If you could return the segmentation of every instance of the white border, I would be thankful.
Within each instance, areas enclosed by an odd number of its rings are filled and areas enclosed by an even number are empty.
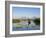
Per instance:
[[[43,7],[39,5],[22,5],[14,4],[10,4],[10,34],[20,34],[31,33],[42,33],[43,31],[43,18],[42,15],[43,17],[43,13],[42,10],[43,12]],[[36,30],[24,31],[12,31],[12,7],[31,7],[40,8],[40,30]]]

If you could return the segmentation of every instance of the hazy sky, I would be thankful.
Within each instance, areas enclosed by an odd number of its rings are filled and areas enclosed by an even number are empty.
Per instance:
[[[36,17],[40,17],[40,8],[36,8],[28,7],[12,7],[12,14],[13,18],[17,17],[18,18],[23,17],[27,16],[25,17],[31,17],[29,18]]]

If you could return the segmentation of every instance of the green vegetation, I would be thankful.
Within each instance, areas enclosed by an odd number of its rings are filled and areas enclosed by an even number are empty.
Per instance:
[[[28,21],[31,21],[31,19],[28,19]]]
[[[34,22],[36,25],[40,25],[40,18],[36,18],[34,21]]]
[[[12,23],[18,23],[22,21],[28,21],[28,19],[12,19]],[[30,21],[32,20],[30,19],[29,19]]]
[[[19,23],[21,21],[18,19],[13,19],[12,22],[15,23]]]

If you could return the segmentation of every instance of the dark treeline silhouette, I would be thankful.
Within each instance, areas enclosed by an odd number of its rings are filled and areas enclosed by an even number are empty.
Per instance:
[[[40,18],[36,18],[34,21],[34,22],[36,25],[40,25]]]

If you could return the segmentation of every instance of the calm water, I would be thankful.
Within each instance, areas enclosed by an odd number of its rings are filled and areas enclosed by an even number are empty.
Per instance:
[[[12,24],[13,26],[12,27],[13,29],[12,29],[13,31],[24,31],[24,30],[40,30],[40,26],[39,25],[35,25],[33,22],[28,26],[28,23],[27,22],[21,22],[21,23],[19,23],[20,25],[17,25],[18,23],[14,23]],[[20,26],[19,28],[18,26]],[[17,27],[16,26],[17,26]],[[17,27],[18,27],[18,28]]]

